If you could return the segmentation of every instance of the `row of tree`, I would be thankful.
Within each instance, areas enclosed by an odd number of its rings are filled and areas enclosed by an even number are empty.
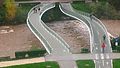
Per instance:
[[[17,13],[18,13],[17,10],[16,3],[15,5],[15,0],[0,0],[0,10],[3,10],[1,11],[0,12],[0,23],[4,21],[7,23],[11,21],[15,18]],[[119,6],[120,2],[120,0],[108,0],[109,3],[113,6],[114,6],[117,11],[120,11],[120,6],[119,8],[120,4]],[[108,1],[106,0],[97,0],[99,1]],[[22,12],[22,11],[21,10],[21,12]],[[23,11],[23,13],[24,13],[24,12]],[[114,17],[114,16],[113,15],[113,17]],[[24,18],[25,18],[25,17],[24,16]],[[96,1],[96,0],[95,0],[95,1]]]

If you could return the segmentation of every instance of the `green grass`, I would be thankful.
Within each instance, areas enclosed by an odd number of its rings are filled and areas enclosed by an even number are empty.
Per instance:
[[[114,59],[113,62],[113,68],[120,68],[120,59]]]
[[[43,62],[41,63],[37,63],[31,64],[19,65],[7,67],[2,67],[5,68],[60,68],[57,62]]]
[[[41,63],[27,64],[23,65],[19,65],[7,67],[2,67],[5,68],[60,68],[57,62],[43,62]],[[77,60],[76,63],[77,61],[78,68],[95,68],[95,65],[93,61],[91,60]],[[120,59],[114,59],[113,62],[113,68],[120,68]]]
[[[77,62],[76,60],[78,67],[79,68],[95,68],[95,65],[93,61],[91,60],[78,60]]]

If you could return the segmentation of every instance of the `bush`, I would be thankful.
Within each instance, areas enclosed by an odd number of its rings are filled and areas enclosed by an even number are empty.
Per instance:
[[[117,53],[118,52],[120,52],[120,46],[116,46]]]
[[[46,50],[35,50],[33,51],[27,51],[15,52],[15,55],[17,59],[28,58],[39,57],[44,56],[44,55],[46,52]]]
[[[111,39],[111,44],[113,52],[120,52],[120,37],[116,38],[118,39],[118,46],[115,45],[115,41],[116,43],[115,38]]]
[[[7,57],[0,57],[0,61],[6,61],[10,60],[10,56],[5,56]]]
[[[83,48],[81,49],[81,53],[89,53],[90,52],[89,49]]]

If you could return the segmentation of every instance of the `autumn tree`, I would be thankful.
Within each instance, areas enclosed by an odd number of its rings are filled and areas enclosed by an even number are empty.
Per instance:
[[[4,5],[5,3],[5,7],[6,13],[5,17],[7,21],[10,21],[14,19],[16,14],[16,8],[15,1],[13,0],[5,0]]]

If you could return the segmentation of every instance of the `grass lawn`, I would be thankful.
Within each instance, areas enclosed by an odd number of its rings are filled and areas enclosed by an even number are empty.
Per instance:
[[[114,59],[113,62],[113,68],[120,68],[120,59]]]
[[[78,60],[77,62],[76,60],[78,67],[79,68],[95,68],[95,64],[94,64],[93,60]]]
[[[59,66],[57,62],[44,62],[40,63],[37,63],[31,64],[19,65],[7,67],[2,67],[5,68],[59,68]]]

